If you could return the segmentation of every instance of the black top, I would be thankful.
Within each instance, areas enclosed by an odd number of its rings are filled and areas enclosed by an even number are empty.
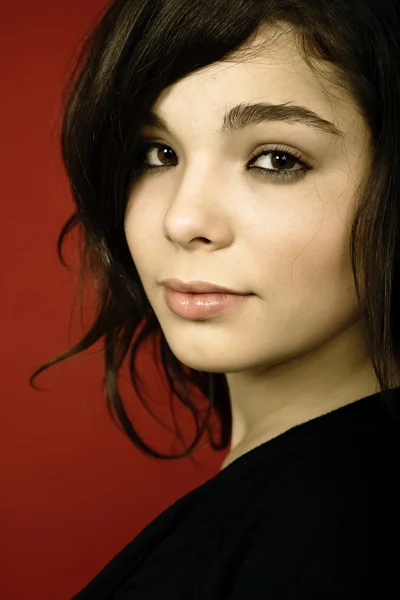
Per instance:
[[[148,525],[74,598],[81,600],[353,600],[400,598],[400,548],[399,524],[400,502],[400,456],[399,409],[394,418],[378,394],[374,394],[295,427],[245,453],[212,478],[174,503]],[[400,388],[395,391],[395,401],[400,405]]]

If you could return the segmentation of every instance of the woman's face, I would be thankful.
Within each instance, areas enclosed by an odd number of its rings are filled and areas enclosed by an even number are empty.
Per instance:
[[[153,111],[167,123],[168,131],[151,126],[142,127],[145,140],[162,145],[161,150],[152,145],[142,157],[150,166],[167,168],[144,172],[131,189],[125,217],[125,231],[129,247],[146,293],[172,351],[182,363],[198,370],[229,373],[268,368],[304,354],[321,346],[354,324],[358,318],[356,299],[349,255],[350,228],[359,186],[365,180],[370,162],[369,136],[365,123],[355,104],[326,79],[317,76],[300,57],[293,38],[287,33],[273,39],[257,58],[217,63],[188,76],[166,89],[158,99]],[[178,278],[184,281],[202,280],[251,294],[240,306],[214,317],[201,320],[185,319],[170,311],[165,301],[164,288],[159,283],[166,278]],[[240,109],[254,103],[273,105],[264,110],[264,118],[243,127]],[[234,109],[233,116],[223,129],[224,117]]]

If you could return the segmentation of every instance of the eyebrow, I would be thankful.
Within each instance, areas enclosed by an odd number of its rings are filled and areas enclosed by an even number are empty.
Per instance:
[[[307,126],[332,135],[343,136],[343,132],[339,129],[331,122],[320,117],[314,112],[306,107],[301,106],[288,103],[279,104],[263,103],[241,103],[232,107],[229,111],[225,113],[222,126],[219,132],[222,135],[227,135],[264,122],[273,122],[300,123]],[[172,135],[171,131],[163,117],[151,110],[145,121],[144,125],[154,126]]]

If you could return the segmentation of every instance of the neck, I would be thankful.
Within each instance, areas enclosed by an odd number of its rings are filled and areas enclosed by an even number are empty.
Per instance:
[[[369,358],[367,354],[360,329],[355,325],[352,331],[347,330],[340,339],[336,338],[322,348],[273,367],[231,374],[227,374],[227,380],[230,392],[232,412],[232,430],[231,449],[223,464],[223,469],[234,460],[249,450],[298,425],[336,409],[378,392],[379,386]]]

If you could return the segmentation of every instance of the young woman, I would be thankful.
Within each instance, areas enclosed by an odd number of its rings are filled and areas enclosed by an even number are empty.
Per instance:
[[[140,345],[149,337],[159,337],[160,358],[172,392],[192,411],[197,427],[196,438],[182,456],[192,455],[206,429],[214,450],[230,449],[219,474],[161,513],[76,596],[79,600],[175,599],[374,599],[400,596],[395,567],[399,529],[399,390],[400,134],[400,5],[392,0],[116,0],[108,6],[84,48],[73,75],[62,130],[63,156],[77,210],[60,233],[59,252],[64,238],[76,225],[82,236],[82,281],[89,274],[98,298],[97,319],[79,344],[37,369],[31,380],[48,367],[80,352],[104,337],[106,391],[110,408],[136,447],[156,457],[169,459],[144,443],[126,414],[116,381],[124,360],[129,356],[133,383],[140,399],[135,358]],[[193,397],[197,389],[209,400],[204,419]],[[217,415],[221,430],[220,443],[211,436],[211,417]]]

